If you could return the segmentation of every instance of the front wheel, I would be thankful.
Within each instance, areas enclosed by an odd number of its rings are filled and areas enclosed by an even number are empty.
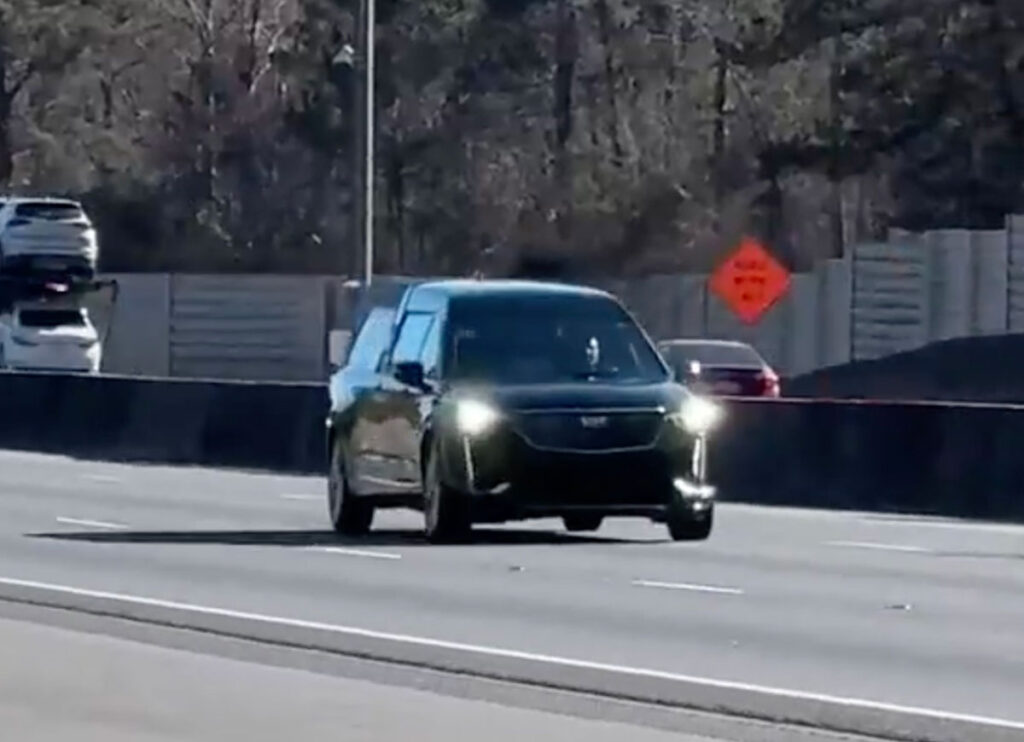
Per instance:
[[[328,480],[328,497],[329,513],[333,529],[338,533],[348,535],[363,535],[369,532],[374,515],[374,506],[355,495],[350,490],[346,473],[344,451],[342,445],[339,441],[332,449]]]
[[[666,522],[671,538],[675,541],[703,541],[708,539],[713,528],[714,514],[713,506],[700,513],[695,512],[683,505],[674,503],[670,508],[666,516]]]
[[[425,533],[427,540],[433,543],[453,543],[468,539],[472,526],[467,497],[445,484],[440,472],[440,456],[435,443],[431,448],[425,463],[424,482],[424,504]]]

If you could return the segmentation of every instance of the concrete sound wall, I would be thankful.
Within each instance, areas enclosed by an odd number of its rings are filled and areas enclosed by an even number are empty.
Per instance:
[[[981,231],[943,230],[918,235],[894,230],[886,242],[852,245],[843,259],[823,261],[813,271],[793,275],[789,291],[754,325],[743,324],[707,286],[707,275],[669,275],[593,280],[622,298],[655,337],[714,337],[744,340],[755,346],[782,375],[791,377],[827,367],[880,358],[951,338],[1024,332],[1024,217],[1009,217],[1005,229]],[[332,329],[352,329],[366,305],[359,287],[334,276],[302,276],[118,274],[122,294],[113,310],[103,370],[108,373],[267,380],[323,381],[327,374],[327,333]],[[376,305],[397,303],[405,287],[424,278],[377,276],[367,301]]]

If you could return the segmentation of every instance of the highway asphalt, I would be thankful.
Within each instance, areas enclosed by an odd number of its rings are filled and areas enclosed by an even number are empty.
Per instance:
[[[669,732],[440,695],[420,690],[388,687],[374,683],[214,657],[29,623],[0,620],[0,725],[4,739],[33,740],[75,739],[86,742],[269,742],[293,738],[298,731],[304,739],[342,739],[352,742],[386,742],[411,739],[424,742],[449,742],[464,735],[507,742],[526,738],[615,742],[626,739],[642,742],[712,742],[707,738],[674,735]],[[55,672],[54,668],[70,668],[75,672]]]
[[[839,706],[901,712],[925,708],[934,719],[975,720],[1016,740],[1024,735],[1024,528],[910,517],[722,506],[711,541],[701,544],[672,544],[660,526],[640,521],[610,521],[593,537],[568,536],[553,522],[482,529],[473,545],[426,546],[415,513],[379,513],[372,536],[343,540],[327,531],[323,480],[197,469],[116,465],[0,451],[0,594],[29,589],[100,603],[118,601],[137,610],[174,610],[184,617],[243,621],[281,630],[279,636],[315,632],[396,644],[398,652],[454,651],[477,658],[526,662],[552,684],[575,672],[632,677],[638,690],[659,679],[722,692],[760,693],[780,701],[826,699]],[[7,651],[20,631],[0,623],[0,636]]]

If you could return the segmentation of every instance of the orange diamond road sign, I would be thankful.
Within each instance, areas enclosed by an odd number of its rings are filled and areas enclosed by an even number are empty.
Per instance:
[[[751,238],[745,238],[738,247],[710,276],[710,287],[746,324],[755,324],[765,312],[788,291],[790,280],[790,272],[771,255],[761,243]]]

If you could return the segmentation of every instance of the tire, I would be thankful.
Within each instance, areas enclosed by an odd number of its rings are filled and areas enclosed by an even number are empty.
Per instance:
[[[445,485],[440,475],[439,454],[435,443],[431,447],[424,468],[424,500],[423,507],[426,539],[432,543],[456,543],[468,540],[472,527],[468,500],[465,495]]]
[[[328,507],[330,519],[335,532],[346,535],[364,535],[369,532],[374,515],[374,506],[353,494],[349,487],[345,471],[345,457],[342,444],[338,441],[332,449],[328,481]]]
[[[713,506],[702,514],[696,515],[686,507],[673,503],[666,515],[666,525],[673,541],[703,541],[708,539],[713,528],[714,514]]]
[[[570,532],[591,532],[596,531],[600,528],[603,521],[603,516],[598,515],[580,514],[572,514],[563,517],[563,522],[566,530]]]

